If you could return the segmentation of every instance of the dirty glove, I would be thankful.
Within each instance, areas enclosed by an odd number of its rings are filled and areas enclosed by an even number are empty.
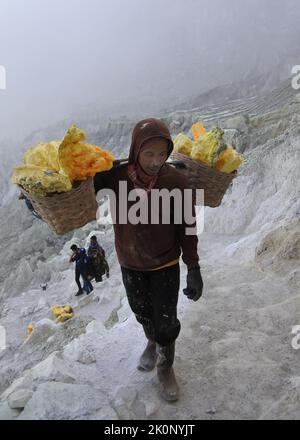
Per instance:
[[[187,286],[184,290],[183,288],[183,292],[188,298],[189,299],[193,299],[191,300],[196,301],[202,296],[203,282],[199,266],[195,266],[195,267],[188,269],[187,280]]]

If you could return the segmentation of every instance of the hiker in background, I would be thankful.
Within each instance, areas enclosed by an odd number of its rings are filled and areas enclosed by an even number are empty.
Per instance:
[[[94,273],[96,283],[97,282],[101,282],[102,280],[102,275],[106,274],[106,277],[109,278],[109,267],[107,261],[105,257],[105,252],[104,250],[98,242],[97,238],[94,234],[90,239],[90,244],[88,250],[88,255],[90,258],[92,262]]]
[[[70,262],[76,262],[75,267],[75,280],[77,284],[79,289],[75,295],[78,296],[84,293],[84,291],[88,294],[93,291],[93,287],[90,281],[87,277],[88,259],[85,248],[78,248],[77,245],[73,244],[70,249],[71,249],[73,253],[70,259]],[[84,283],[83,287],[81,286],[80,277],[81,276]]]
[[[143,193],[149,216],[147,224],[140,222],[135,224],[120,222],[119,210],[116,211],[116,221],[113,225],[115,234],[115,245],[129,304],[138,322],[142,325],[148,342],[138,364],[138,369],[145,371],[153,370],[158,359],[157,374],[163,398],[169,401],[176,401],[179,396],[179,389],[173,368],[175,352],[175,341],[179,334],[181,325],[177,317],[177,306],[180,281],[180,271],[179,260],[181,253],[183,261],[187,267],[187,285],[183,292],[191,301],[196,301],[201,297],[203,285],[197,250],[198,236],[186,234],[186,227],[195,227],[196,221],[192,224],[187,224],[183,215],[180,224],[174,222],[175,212],[174,204],[171,205],[172,219],[167,225],[161,221],[157,224],[151,222],[151,190],[158,189],[172,190],[178,188],[182,195],[183,207],[185,203],[185,189],[189,187],[186,177],[166,162],[173,149],[173,142],[168,128],[163,121],[149,117],[137,123],[133,131],[128,163],[117,166],[108,171],[97,173],[94,178],[95,193],[104,188],[113,190],[118,201],[119,195],[119,182],[127,182],[127,196],[134,189],[144,189]],[[191,203],[193,210],[192,215],[195,219],[195,204]],[[133,201],[127,204],[127,211],[131,208]]]

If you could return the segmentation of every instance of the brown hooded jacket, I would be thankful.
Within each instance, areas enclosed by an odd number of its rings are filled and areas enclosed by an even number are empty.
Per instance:
[[[116,219],[114,225],[116,251],[120,265],[126,268],[142,271],[153,270],[174,261],[180,257],[181,253],[184,262],[189,268],[197,266],[199,259],[197,251],[198,239],[196,235],[185,235],[185,228],[194,225],[187,225],[183,219],[182,224],[174,224],[172,217],[175,207],[171,204],[171,224],[163,224],[159,215],[160,223],[156,224],[151,224],[151,198],[149,193],[147,200],[149,217],[148,224],[141,224],[121,223],[118,209],[120,197],[124,203],[124,197],[120,194],[119,185],[120,180],[127,182],[127,195],[134,187],[127,174],[127,164],[123,164],[105,172],[97,173],[94,178],[94,185],[96,194],[100,189],[107,188],[114,191],[116,198]],[[169,141],[169,156],[173,149],[173,143],[167,126],[160,120],[152,118],[141,120],[136,126],[133,131],[128,163],[136,163],[141,146],[145,141],[154,137],[161,137]],[[188,186],[186,177],[170,164],[165,163],[160,170],[155,185],[153,189],[165,189],[170,190],[178,188],[182,191]],[[127,212],[136,202],[127,201]],[[195,216],[194,206],[192,215]]]

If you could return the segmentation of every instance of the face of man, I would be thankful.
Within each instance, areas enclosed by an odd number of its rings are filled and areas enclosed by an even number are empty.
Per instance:
[[[159,171],[162,166],[168,158],[168,141],[163,138],[153,138],[144,142],[142,146],[138,157],[138,161],[144,172],[145,172],[149,175],[156,175]]]

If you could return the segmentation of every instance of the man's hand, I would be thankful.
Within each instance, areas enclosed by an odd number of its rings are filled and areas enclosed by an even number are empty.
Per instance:
[[[203,282],[199,266],[197,266],[190,269],[188,269],[187,280],[187,286],[183,291],[183,292],[188,298],[194,300],[192,301],[197,301],[202,295],[203,286]]]

